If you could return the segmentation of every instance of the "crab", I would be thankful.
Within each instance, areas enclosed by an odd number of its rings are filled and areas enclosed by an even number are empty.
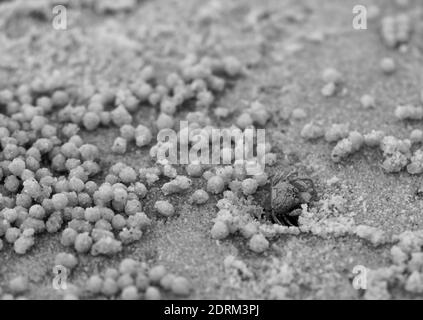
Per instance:
[[[283,172],[275,175],[272,179],[271,184],[271,207],[270,214],[273,221],[282,225],[294,226],[294,224],[291,220],[297,220],[302,211],[301,208],[301,204],[307,204],[314,200],[317,196],[313,182],[310,178],[301,176],[295,171],[287,173]]]

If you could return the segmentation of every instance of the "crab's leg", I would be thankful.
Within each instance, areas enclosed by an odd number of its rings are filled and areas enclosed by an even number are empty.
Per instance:
[[[275,186],[277,184],[284,178],[284,174],[282,173],[278,173],[274,175],[271,180],[272,186]]]
[[[278,219],[274,213],[273,211],[272,213],[272,217],[274,221],[281,225],[294,226],[286,217],[285,215],[282,215],[282,219],[283,223]]]
[[[290,172],[286,174],[286,179],[289,180],[293,180],[294,175],[296,177],[298,177],[298,173],[294,170],[291,170]]]
[[[286,225],[290,227],[294,226],[294,224],[293,224],[289,221],[285,215],[282,215],[282,219],[285,224]]]
[[[271,212],[273,213],[271,213],[273,221],[281,225],[282,225],[282,224],[279,219],[278,219],[273,211]]]

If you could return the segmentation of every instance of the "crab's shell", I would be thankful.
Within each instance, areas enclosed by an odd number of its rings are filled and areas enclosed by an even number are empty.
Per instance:
[[[287,182],[280,182],[272,187],[271,201],[272,209],[275,214],[283,214],[288,213],[296,208],[301,205],[301,201],[298,195],[298,189],[294,187],[294,186]]]

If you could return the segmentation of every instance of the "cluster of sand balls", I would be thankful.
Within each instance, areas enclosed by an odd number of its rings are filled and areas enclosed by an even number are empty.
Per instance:
[[[176,116],[186,103],[194,101],[197,110],[186,115],[192,133],[189,142],[193,143],[202,130],[209,130],[211,121],[207,114],[217,95],[225,89],[226,81],[222,76],[233,78],[243,74],[243,67],[237,59],[230,57],[221,59],[205,57],[190,56],[181,63],[179,71],[169,74],[163,84],[157,81],[154,67],[146,64],[140,73],[139,80],[126,88],[101,87],[89,97],[78,96],[79,92],[62,88],[55,88],[54,84],[42,83],[38,79],[14,89],[7,89],[0,92],[0,106],[4,112],[0,117],[0,180],[3,184],[0,200],[0,250],[4,250],[9,243],[17,254],[25,254],[36,244],[37,236],[43,233],[61,233],[60,244],[80,254],[111,256],[121,252],[124,246],[140,240],[145,230],[152,225],[152,220],[144,212],[144,201],[149,189],[162,178],[168,180],[160,187],[164,197],[178,193],[185,193],[192,188],[192,178],[204,178],[207,186],[192,193],[189,200],[192,204],[201,205],[207,202],[210,194],[221,194],[228,188],[237,189],[246,196],[254,194],[259,186],[266,183],[267,178],[264,174],[256,179],[247,178],[246,163],[218,168],[193,162],[185,166],[187,176],[181,175],[173,165],[157,157],[161,143],[153,144],[155,133],[176,127]],[[97,146],[83,141],[85,133],[113,126],[118,127],[120,135],[109,148],[112,153],[125,154],[131,143],[140,148],[150,146],[149,154],[157,163],[151,167],[135,168],[120,162],[114,163],[105,174],[102,161],[102,153]],[[238,117],[236,130],[250,128],[255,125],[264,126],[271,116],[259,102],[255,102]],[[159,111],[155,122],[148,125],[135,124],[135,115],[140,105],[147,105]],[[155,201],[153,208],[158,216],[169,218],[177,213],[168,199]],[[56,263],[72,270],[78,265],[78,258],[70,253],[62,253],[56,257]],[[126,298],[140,295],[133,287],[122,289],[122,297]],[[158,288],[146,288],[145,298],[160,298]],[[267,157],[273,163],[276,157],[266,145]],[[177,277],[173,292],[178,295],[178,282],[186,283]],[[224,117],[227,112],[220,107],[218,114]],[[109,289],[117,294],[111,284]],[[171,286],[165,283],[163,288]]]
[[[189,296],[192,291],[192,286],[189,280],[184,277],[171,273],[161,264],[153,266],[145,262],[141,262],[130,258],[125,258],[120,263],[118,268],[107,268],[102,273],[90,275],[83,284],[77,285],[72,283],[72,278],[66,278],[66,285],[60,292],[64,300],[75,300],[83,298],[100,298],[130,300],[158,300],[162,299],[164,295],[169,296],[185,298]],[[10,280],[7,288],[0,288],[0,296],[2,300],[25,299],[25,295],[30,289],[30,283],[27,277],[23,276],[17,276]],[[78,260],[74,255],[62,252],[57,255],[55,259],[55,264],[67,268],[69,273],[77,266]]]
[[[148,103],[161,109],[156,122],[156,129],[172,128],[174,121],[173,116],[185,101],[195,99],[198,108],[208,108],[214,101],[214,92],[223,91],[226,80],[213,74],[220,72],[232,77],[242,74],[242,65],[234,58],[215,59],[207,58],[201,59],[191,56],[181,64],[181,72],[169,74],[164,85],[156,84],[154,68],[147,64],[141,72],[139,81],[126,90],[103,89],[92,96],[85,105],[74,105],[72,102],[82,100],[63,89],[49,91],[35,81],[29,85],[22,85],[15,90],[3,90],[0,94],[0,104],[5,111],[0,118],[1,159],[0,166],[0,179],[3,183],[0,217],[0,237],[13,245],[17,253],[24,254],[34,245],[36,235],[46,231],[52,233],[63,231],[62,243],[82,253],[90,251],[93,255],[118,253],[124,244],[139,240],[144,229],[151,223],[142,210],[142,198],[146,197],[147,187],[156,182],[161,174],[175,179],[165,184],[161,190],[166,195],[190,188],[190,180],[184,176],[172,177],[175,170],[166,166],[149,173],[141,169],[139,174],[131,167],[121,163],[112,166],[103,184],[99,184],[93,179],[101,173],[100,152],[95,145],[85,143],[79,134],[79,130],[92,131],[99,127],[118,126],[121,134],[111,146],[112,152],[125,153],[127,145],[132,141],[139,147],[149,145],[153,138],[153,129],[142,125],[133,126],[133,114],[141,103]],[[160,202],[157,206],[159,212],[173,212],[168,208],[161,210]]]
[[[302,137],[307,140],[312,140],[324,137],[325,140],[329,143],[336,143],[331,154],[331,159],[335,162],[339,162],[355,152],[359,151],[364,144],[365,140],[362,134],[356,131],[350,131],[348,124],[333,124],[325,130],[321,125],[311,122],[304,126],[301,132]]]
[[[423,235],[421,230],[419,231],[406,231],[394,237],[395,244],[391,247],[391,265],[386,267],[376,269],[368,271],[368,278],[367,289],[363,298],[370,300],[379,299],[391,299],[390,286],[400,286],[408,292],[415,294],[419,294],[423,293],[423,253],[420,251],[423,244]]]
[[[423,141],[423,132],[417,128],[410,133],[409,139],[401,139],[391,136],[386,136],[384,132],[379,130],[374,130],[364,135],[357,131],[349,131],[349,124],[333,124],[325,129],[321,123],[312,121],[304,125],[300,133],[301,137],[306,140],[315,140],[323,137],[329,143],[336,143],[331,154],[331,158],[333,162],[338,163],[360,150],[363,147],[378,148],[382,151],[384,158],[381,166],[387,173],[397,173],[405,169],[410,174],[419,174],[423,173],[423,153],[420,148],[412,152],[412,146],[421,144]],[[388,29],[391,28],[397,30],[392,33],[399,37],[396,41],[403,43],[406,39],[405,35],[410,33],[409,26],[409,20],[401,16],[395,19],[387,18],[385,22],[386,26],[384,33],[389,34]],[[322,79],[327,83],[322,92],[325,96],[331,96],[335,94],[337,87],[343,82],[341,73],[335,69],[328,68],[323,71]],[[400,105],[395,110],[395,117],[400,120],[419,120],[423,119],[423,108],[420,106],[408,105]],[[390,58],[383,58],[380,63],[380,67],[383,72],[388,75],[392,74],[396,68],[394,60]],[[366,94],[360,98],[360,103],[363,109],[374,108],[376,104],[374,96]]]
[[[251,250],[258,253],[266,251],[269,247],[269,242],[259,231],[260,224],[253,219],[252,215],[247,212],[243,212],[243,207],[234,205],[236,195],[229,191],[225,193],[225,198],[220,200],[217,205],[219,209],[217,216],[214,220],[214,224],[211,230],[212,239],[221,240],[226,238],[231,234],[240,233],[245,238],[249,240],[248,245]]]
[[[410,135],[410,139],[399,139],[393,136],[387,136],[383,131],[375,130],[363,135],[357,131],[350,131],[348,124],[334,124],[327,128],[326,133],[322,126],[311,122],[305,125],[300,135],[305,139],[310,140],[324,137],[327,142],[332,143],[336,143],[331,154],[331,158],[333,162],[338,163],[345,159],[352,154],[364,147],[373,148],[378,148],[382,151],[384,158],[381,166],[387,173],[397,173],[405,169],[411,174],[418,174],[423,173],[423,153],[419,148],[412,153],[412,144],[420,144],[423,140],[423,133],[417,129],[412,131]]]
[[[87,280],[84,286],[75,290],[70,290],[65,294],[65,298],[78,298],[78,295],[93,297],[103,296],[107,298],[119,298],[125,300],[137,300],[141,299],[150,300],[161,300],[164,294],[169,294],[180,297],[188,297],[192,290],[192,286],[186,278],[174,274],[167,271],[163,265],[150,266],[146,263],[127,258],[121,261],[118,269],[109,268],[100,274],[91,275]]]
[[[279,233],[298,233],[299,229],[259,223],[247,209],[253,207],[241,201],[257,193],[258,189],[267,183],[267,174],[248,177],[245,163],[213,168],[192,162],[185,167],[187,176],[181,174],[171,165],[158,157],[161,151],[169,146],[160,142],[153,146],[155,133],[177,128],[177,115],[187,102],[193,102],[198,111],[187,113],[191,134],[188,140],[191,145],[212,128],[208,114],[217,97],[226,87],[225,77],[232,78],[243,74],[243,67],[237,59],[230,57],[220,59],[205,57],[190,56],[181,63],[179,72],[168,74],[164,83],[158,83],[153,65],[145,65],[138,80],[125,89],[98,89],[85,103],[65,88],[50,90],[39,82],[0,92],[0,108],[5,111],[0,117],[0,179],[2,183],[0,201],[0,251],[10,244],[17,254],[25,254],[35,245],[37,234],[61,232],[60,244],[80,254],[113,255],[121,251],[124,246],[139,240],[153,221],[144,213],[143,202],[149,188],[163,178],[168,181],[161,186],[162,195],[187,194],[192,187],[192,179],[202,177],[207,187],[193,191],[190,197],[190,203],[201,205],[209,201],[209,194],[225,196],[218,203],[219,210],[210,234],[217,241],[239,232],[248,241],[249,249],[260,254],[269,248],[269,241]],[[72,285],[65,295],[65,299],[76,299],[85,295],[127,299],[160,299],[165,291],[184,298],[190,294],[191,286],[187,279],[168,273],[164,266],[149,267],[146,263],[124,258],[118,269],[107,269],[101,274],[90,276],[83,289]],[[309,123],[302,129],[301,136],[306,139],[324,138],[328,143],[335,143],[330,159],[338,163],[363,147],[380,147],[385,157],[382,167],[388,172],[398,172],[406,168],[410,174],[423,173],[423,151],[410,152],[412,143],[423,143],[422,131],[413,131],[409,139],[401,140],[376,130],[364,135],[356,131],[350,131],[347,124],[334,124],[325,131],[319,124]],[[399,244],[391,250],[396,267],[386,272],[379,270],[375,288],[387,288],[387,279],[396,274],[406,277],[405,288],[408,292],[423,293],[421,234],[413,233],[399,236]],[[113,164],[103,182],[98,182],[103,170],[100,150],[94,145],[83,141],[79,131],[89,132],[113,126],[119,128],[119,135],[110,146],[110,152],[124,155],[132,144],[139,148],[151,146],[149,153],[157,162],[154,167],[137,169],[122,163]],[[412,29],[408,15],[383,18],[382,25],[382,37],[388,46],[397,47],[408,42]],[[235,120],[236,128],[245,129],[255,126],[265,126],[271,116],[257,100],[239,114]],[[326,97],[333,96],[342,89],[342,74],[334,69],[326,69],[322,77],[325,83],[320,93]],[[117,2],[109,1],[90,1],[98,13],[113,13],[130,10],[137,4],[135,0]],[[20,298],[29,288],[28,278],[20,276],[10,281],[7,295],[0,287],[0,295],[3,299]],[[157,110],[156,120],[149,125],[135,124],[135,114],[141,104],[146,104]],[[400,119],[422,120],[423,116],[422,107],[405,106],[396,109],[396,116]],[[159,200],[154,203],[155,213],[168,219],[177,213],[170,200]],[[78,264],[78,258],[72,254],[62,252],[55,257],[55,264],[73,270]],[[396,70],[393,59],[385,59],[381,61],[381,69],[388,74]],[[360,101],[363,108],[373,108],[376,102],[371,95],[363,95]],[[228,109],[220,107],[214,110],[215,117],[224,118],[229,114]],[[273,163],[276,157],[267,146],[266,162]],[[306,115],[300,109],[293,111],[293,118],[302,119]],[[360,228],[358,233],[365,237],[374,230]]]
[[[107,176],[107,182],[99,185],[89,178],[100,172],[98,148],[93,145],[83,143],[79,136],[72,136],[69,142],[62,143],[55,135],[56,141],[55,145],[49,138],[37,138],[36,134],[34,143],[27,149],[14,140],[13,135],[2,139],[7,142],[2,153],[6,159],[2,161],[2,173],[8,194],[2,196],[1,227],[1,235],[9,243],[14,245],[15,253],[24,254],[34,245],[34,237],[44,232],[55,233],[62,230],[62,244],[74,247],[76,251],[83,253],[90,251],[94,255],[115,253],[121,251],[121,242],[128,243],[141,237],[142,230],[149,226],[150,220],[142,211],[141,199],[146,195],[146,187],[137,181],[133,169],[123,164],[116,164],[111,169],[111,174]],[[120,241],[115,239],[114,231],[119,234]],[[49,159],[52,164],[42,167],[42,163],[47,163]]]

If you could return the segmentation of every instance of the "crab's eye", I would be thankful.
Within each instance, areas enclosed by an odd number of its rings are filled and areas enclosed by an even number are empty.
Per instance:
[[[313,182],[309,179],[297,179],[292,181],[291,180],[291,185],[292,184],[296,187],[301,191],[305,191],[304,192],[309,190],[314,189],[314,187]]]

